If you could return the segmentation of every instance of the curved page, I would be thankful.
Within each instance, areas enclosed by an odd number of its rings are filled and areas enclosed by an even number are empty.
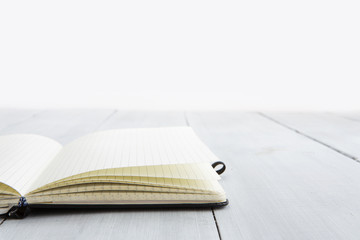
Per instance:
[[[10,135],[0,136],[0,182],[1,182],[17,190],[20,194],[24,194],[29,191],[30,186],[34,183],[34,181],[39,175],[49,164],[62,147],[60,144],[53,140],[42,136],[27,134],[16,134]]]
[[[47,184],[64,178],[83,173],[104,169],[112,169],[117,168],[162,165],[210,162],[218,161],[218,159],[195,134],[190,127],[172,127],[170,128],[155,128],[133,129],[112,130],[94,133],[80,138],[65,146],[48,166],[35,184],[30,188],[33,190]],[[160,176],[172,174],[164,166],[160,171],[153,171]],[[202,177],[193,176],[193,178],[202,178]]]

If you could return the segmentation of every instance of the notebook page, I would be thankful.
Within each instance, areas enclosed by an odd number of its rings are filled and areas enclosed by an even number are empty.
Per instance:
[[[49,183],[77,174],[103,169],[144,166],[176,164],[210,162],[218,161],[218,158],[203,144],[190,127],[172,127],[170,128],[153,128],[133,129],[111,130],[94,133],[80,138],[65,146],[43,173],[36,184],[31,189],[35,189]],[[167,171],[165,167],[162,168],[163,173]]]
[[[13,188],[5,184],[0,182],[0,197],[1,199],[1,195],[13,195],[17,196],[22,195]]]
[[[4,183],[15,189],[21,194],[23,194],[27,192],[34,181],[38,176],[49,164],[62,147],[60,144],[53,140],[45,137],[28,134],[16,134],[10,135],[0,136],[0,182]]]
[[[39,188],[32,192],[26,195],[27,196],[44,191],[61,187],[65,187],[74,185],[78,185],[92,183],[105,183],[130,184],[151,186],[164,187],[175,188],[199,190],[204,191],[208,191],[213,189],[212,185],[216,184],[219,185],[217,180],[200,180],[186,179],[164,178],[145,177],[113,176],[100,176],[98,177],[94,177],[74,180],[70,182],[69,181],[59,182],[52,184]]]
[[[69,177],[56,181],[49,183],[51,184],[59,182],[76,180],[76,179],[93,177],[102,176],[121,176],[144,177],[155,177],[172,178],[195,179],[200,179],[219,180],[220,176],[216,173],[210,164],[206,163],[193,163],[189,164],[172,164],[168,165],[146,166],[134,167],[116,168],[100,170],[86,172],[81,174],[73,175]]]
[[[194,202],[198,201],[203,202],[222,202],[226,201],[226,197],[224,193],[212,194],[171,193],[151,192],[132,192],[110,191],[101,191],[97,192],[88,192],[64,194],[51,195],[41,196],[30,196],[26,198],[30,204],[42,203],[65,204],[97,204],[95,203],[104,204],[122,204],[151,203],[151,201],[156,201],[153,203],[179,203]]]
[[[128,191],[135,192],[133,191],[148,192],[163,192],[186,193],[191,193],[202,194],[207,193],[211,194],[211,191],[201,191],[194,189],[185,189],[177,188],[161,187],[141,185],[131,184],[108,183],[104,182],[105,183],[92,183],[76,185],[66,186],[52,189],[36,193],[31,194],[31,196],[39,196],[52,195],[72,193],[90,192],[103,191],[124,191],[122,192]]]

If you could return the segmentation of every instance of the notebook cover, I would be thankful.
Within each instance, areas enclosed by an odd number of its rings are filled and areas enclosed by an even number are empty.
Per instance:
[[[35,209],[33,210],[40,209],[97,209],[95,208],[101,209],[105,208],[122,209],[150,209],[173,208],[199,208],[218,207],[222,207],[228,205],[229,201],[227,200],[223,202],[211,203],[188,203],[166,204],[29,204],[30,209]]]

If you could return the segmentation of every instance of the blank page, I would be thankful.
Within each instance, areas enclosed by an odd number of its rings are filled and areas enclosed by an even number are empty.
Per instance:
[[[51,182],[74,175],[95,170],[115,168],[144,166],[176,164],[210,162],[218,161],[217,157],[203,144],[190,127],[172,127],[170,128],[155,128],[133,129],[112,130],[94,133],[80,138],[65,146],[54,159],[52,163],[47,168],[31,189],[35,189]],[[162,171],[157,171],[158,177],[162,177],[161,172],[167,172],[166,167],[163,167]]]

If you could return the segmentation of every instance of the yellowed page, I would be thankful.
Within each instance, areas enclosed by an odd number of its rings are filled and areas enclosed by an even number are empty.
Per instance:
[[[198,138],[190,127],[173,127],[171,128],[155,128],[133,129],[112,130],[94,133],[80,138],[65,146],[48,166],[36,183],[30,188],[33,190],[55,181],[75,175],[105,169],[110,169],[105,172],[95,172],[95,174],[100,174],[111,175],[112,169],[129,167],[152,166],[157,165],[159,167],[151,172],[151,176],[156,177],[170,176],[173,174],[187,174],[181,169],[177,169],[178,173],[172,172],[167,169],[166,165],[188,164],[199,163],[207,163],[219,160]],[[204,177],[200,171],[193,172],[191,177],[200,179]]]
[[[102,182],[100,183],[89,183],[83,184],[69,185],[61,187],[48,190],[42,191],[38,193],[31,194],[31,196],[38,196],[53,195],[71,193],[91,192],[102,191],[117,191],[150,192],[163,192],[186,193],[203,194],[207,193],[209,194],[213,193],[210,190],[204,191],[193,189],[185,189],[169,187],[161,187],[142,185],[134,184],[116,183],[112,183]]]
[[[132,167],[120,168],[97,170],[75,175],[56,181],[49,183],[54,184],[65,181],[70,183],[72,180],[81,179],[92,177],[103,176],[115,176],[146,177],[170,178],[195,179],[210,179],[208,180],[220,179],[220,177],[214,170],[209,163],[196,163],[192,164],[176,164],[170,165],[150,166]],[[46,185],[39,187],[42,188],[46,186]]]
[[[41,188],[35,190],[27,195],[28,196],[53,189],[76,185],[96,183],[107,183],[128,184],[160,187],[164,187],[178,189],[186,189],[200,191],[204,192],[211,191],[222,191],[221,187],[217,180],[198,180],[186,179],[164,178],[142,177],[116,176],[99,176],[97,177],[91,177],[73,180],[71,181],[65,181],[54,183],[48,184]]]
[[[8,185],[4,184],[5,183],[0,183],[0,197],[1,199],[1,195],[4,194],[8,194],[17,196],[21,196],[21,194],[16,190]]]
[[[0,136],[0,183],[3,183],[11,187],[21,194],[28,192],[30,187],[36,179],[50,163],[62,147],[60,144],[53,140],[45,137],[28,134],[16,134],[10,135]]]

